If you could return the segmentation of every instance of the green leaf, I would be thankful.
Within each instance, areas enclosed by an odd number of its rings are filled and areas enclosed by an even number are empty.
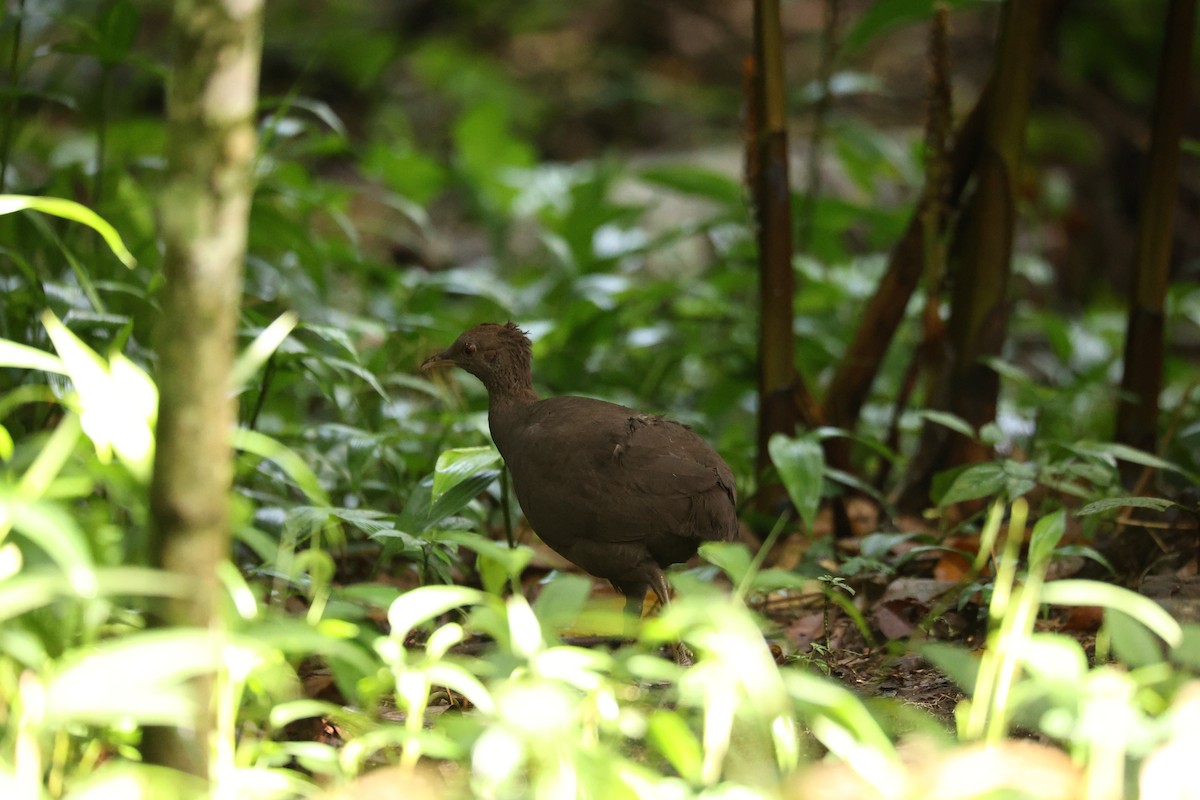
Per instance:
[[[696,735],[678,712],[669,710],[655,710],[648,721],[647,736],[649,742],[671,765],[683,779],[694,784],[700,784],[703,759],[703,751]]]
[[[977,433],[972,425],[960,417],[951,413],[934,410],[923,410],[918,413],[918,417],[950,429],[967,437],[973,439],[977,438]]]
[[[1073,513],[1079,517],[1097,514],[1116,508],[1129,507],[1150,509],[1155,511],[1162,512],[1179,504],[1163,498],[1126,496],[1126,497],[1107,498],[1089,503]]]
[[[1096,606],[1118,610],[1136,620],[1159,636],[1170,646],[1177,646],[1182,638],[1182,630],[1178,622],[1164,609],[1153,600],[1123,587],[1094,581],[1069,579],[1049,582],[1041,589],[1041,602],[1050,604],[1080,606]]]
[[[871,4],[845,36],[843,46],[846,56],[854,53],[873,40],[903,26],[925,21],[931,17],[936,0],[878,0]],[[952,7],[971,4],[978,5],[997,0],[946,0],[947,4]]]
[[[1194,671],[1200,671],[1200,624],[1188,623],[1181,628],[1183,633],[1181,642],[1171,649],[1170,656],[1173,661]]]
[[[222,637],[209,631],[176,628],[168,630],[142,632],[95,645],[77,656],[49,680],[46,687],[45,712],[47,720],[58,723],[72,722],[108,726],[130,720],[142,724],[174,725],[194,715],[195,692],[190,679],[215,672],[228,664],[237,664],[237,669],[249,671],[268,662],[269,650],[249,641]]]
[[[8,340],[0,339],[0,365],[14,368],[39,370],[55,374],[66,374],[67,370],[61,358],[50,353]]]
[[[483,446],[479,447],[459,448],[443,451],[436,462],[430,500],[435,504],[450,489],[475,476],[489,472],[493,473],[493,477],[497,474],[501,459],[499,454],[494,447]]]
[[[969,467],[958,474],[938,503],[939,508],[957,503],[1001,494],[1006,484],[1007,476],[1002,465],[993,461]]]
[[[31,210],[60,217],[86,225],[99,233],[111,250],[128,268],[136,267],[136,260],[124,244],[120,236],[112,226],[89,208],[73,201],[61,198],[25,196],[19,195],[0,195],[0,215],[26,210]]]
[[[290,311],[282,314],[258,334],[248,347],[239,355],[231,370],[229,384],[238,389],[247,383],[284,341],[299,321],[298,315]]]
[[[77,393],[83,429],[96,446],[97,454],[105,464],[113,451],[140,480],[148,483],[154,456],[154,431],[158,402],[157,387],[144,371],[119,352],[106,361],[83,342],[49,310],[42,314],[42,322],[60,356]]]
[[[699,549],[699,554],[705,560],[721,569],[730,579],[735,586],[741,582],[751,567],[752,559],[751,554],[744,545],[732,542],[704,542]]]
[[[114,66],[121,63],[128,54],[134,43],[140,23],[140,16],[137,10],[129,0],[118,0],[109,6],[100,17],[98,27],[100,60],[107,66]]]
[[[1163,653],[1159,640],[1143,625],[1130,616],[1117,609],[1109,607],[1105,611],[1105,624],[1110,634],[1114,653],[1121,662],[1135,668],[1158,664],[1163,661]]]
[[[488,596],[479,590],[468,587],[445,585],[419,587],[408,591],[396,599],[388,610],[388,621],[391,627],[391,637],[403,642],[410,631],[419,624],[433,619],[448,611],[465,606],[485,604]]]
[[[546,630],[560,630],[575,622],[584,609],[592,588],[592,580],[581,575],[565,573],[558,575],[543,586],[534,604],[534,610]]]
[[[823,484],[824,459],[821,447],[816,438],[811,436],[789,437],[782,434],[774,434],[768,443],[769,454],[791,499],[807,528],[811,530],[819,505]]]
[[[480,558],[481,577],[485,577],[484,588],[491,593],[500,595],[507,580],[518,581],[521,574],[528,565],[534,554],[533,550],[524,546],[512,548],[484,537],[479,534],[466,531],[447,531],[439,534],[437,539],[461,545],[475,552]],[[495,571],[490,575],[483,575],[488,561],[499,567],[498,575]]]
[[[1061,634],[1033,633],[1021,647],[1021,657],[1030,673],[1040,681],[1061,684],[1074,684],[1080,689],[1088,671],[1087,656],[1080,644],[1073,638]]]
[[[281,468],[304,493],[312,501],[322,506],[329,506],[328,495],[316,475],[298,454],[278,441],[262,433],[244,428],[236,428],[233,437],[233,446],[241,451],[272,461]]]
[[[920,646],[919,651],[922,656],[949,677],[968,695],[973,694],[979,669],[979,659],[960,646],[941,642],[930,642]]]
[[[1065,511],[1060,510],[1039,519],[1032,530],[1029,546],[1029,561],[1031,569],[1043,570],[1060,542],[1065,531]]]
[[[655,166],[640,171],[640,177],[644,180],[687,194],[710,199],[728,208],[735,209],[743,207],[745,194],[743,186],[737,181],[716,171],[684,164]]]
[[[73,517],[57,504],[37,501],[31,502],[15,498],[2,498],[0,502],[0,518],[9,520],[14,528],[39,547],[63,570],[75,591],[84,596],[93,596],[97,589],[97,582],[86,534]]]

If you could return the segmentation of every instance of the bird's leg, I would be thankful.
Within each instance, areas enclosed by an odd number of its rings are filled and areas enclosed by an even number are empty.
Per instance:
[[[665,612],[670,606],[670,587],[661,569],[656,568],[652,576],[651,586],[660,602],[661,613]],[[677,641],[672,646],[672,650],[676,663],[682,666],[692,666],[694,662],[694,656],[686,645],[681,641]]]

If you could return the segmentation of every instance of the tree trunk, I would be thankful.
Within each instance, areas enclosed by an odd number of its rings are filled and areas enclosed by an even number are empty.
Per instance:
[[[1171,0],[1167,14],[1164,45],[1160,65],[1147,172],[1143,190],[1137,242],[1137,260],[1131,283],[1129,315],[1115,437],[1118,441],[1153,453],[1158,437],[1159,395],[1162,389],[1164,304],[1168,284],[1178,183],[1178,165],[1184,120],[1188,110],[1188,88],[1195,17],[1195,0]],[[1123,477],[1130,482],[1136,473],[1135,469]]]
[[[977,428],[994,419],[999,388],[999,376],[984,360],[1000,355],[1007,331],[1012,247],[1016,215],[1016,189],[1023,153],[1026,127],[1044,31],[1059,5],[1041,0],[1008,0],[1003,7],[996,59],[984,118],[976,188],[966,207],[952,251],[953,287],[947,337],[950,358],[926,404],[951,411]],[[901,506],[917,506],[928,500],[928,488],[934,471],[989,458],[991,452],[981,443],[928,422],[900,499]]]
[[[756,468],[760,478],[770,463],[767,442],[774,433],[793,434],[798,418],[797,391],[801,392],[794,363],[793,298],[795,289],[792,265],[792,226],[781,30],[778,0],[756,0],[754,7],[754,57],[749,67],[747,174],[755,205],[760,279],[760,321],[758,382],[760,406],[758,416]],[[777,482],[773,486],[759,483],[758,508],[768,509],[786,496]]]
[[[232,479],[231,434],[235,419],[229,376],[234,356],[256,145],[254,119],[261,52],[261,0],[176,0],[173,21],[176,58],[167,94],[168,182],[161,202],[161,228],[165,244],[163,314],[158,337],[160,401],[151,506],[158,564],[194,584],[190,598],[167,607],[167,623],[219,630],[217,566],[229,555],[228,511]],[[147,730],[144,743],[147,760],[206,776],[211,712],[210,681],[197,684],[197,719],[181,721],[179,728]]]

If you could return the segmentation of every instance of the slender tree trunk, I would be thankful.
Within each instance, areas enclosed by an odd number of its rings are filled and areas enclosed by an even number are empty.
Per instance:
[[[1147,171],[1143,191],[1137,243],[1137,259],[1131,283],[1131,299],[1124,356],[1124,366],[1116,425],[1116,440],[1153,453],[1158,437],[1159,395],[1162,387],[1164,352],[1164,302],[1168,284],[1178,186],[1178,168],[1183,125],[1188,109],[1188,88],[1195,20],[1195,0],[1171,0],[1167,14],[1164,46],[1161,58]]]
[[[1016,187],[1023,155],[1026,127],[1044,33],[1059,5],[1038,0],[1007,0],[1002,11],[997,53],[983,126],[982,147],[977,167],[977,185],[965,209],[952,251],[954,280],[947,334],[950,361],[931,392],[930,405],[952,412],[977,427],[994,419],[999,388],[999,376],[985,361],[1000,354],[1007,333],[1012,247],[1016,217]],[[900,499],[901,506],[915,506],[926,502],[933,471],[985,459],[991,454],[983,444],[938,426],[927,424]]]
[[[167,622],[219,631],[217,566],[229,555],[228,511],[232,478],[231,433],[235,418],[229,380],[235,345],[256,142],[254,122],[261,51],[261,0],[175,0],[173,30],[176,58],[167,95],[168,183],[161,202],[161,226],[165,243],[163,311],[158,343],[160,403],[151,505],[158,563],[196,585],[188,600],[168,607]],[[211,682],[197,683],[197,719],[181,721],[179,728],[147,730],[144,745],[147,760],[207,776]]]
[[[795,289],[792,265],[792,224],[782,46],[779,0],[756,0],[754,7],[754,57],[748,68],[749,98],[747,157],[747,172],[755,207],[760,279],[760,323],[758,381],[760,405],[758,419],[756,467],[760,476],[770,464],[767,442],[774,433],[793,434],[798,418],[797,391],[802,392],[794,364],[793,299]],[[781,486],[760,485],[759,508],[768,508],[784,496]]]
[[[827,389],[822,405],[828,424],[850,429],[855,427],[887,350],[903,318],[910,299],[925,269],[927,208],[934,200],[928,180],[925,192],[900,240],[892,250],[884,276],[864,309],[861,322]],[[981,147],[984,112],[991,89],[985,89],[975,105],[959,127],[948,160],[944,204],[948,210],[938,220],[943,226],[952,209],[956,208],[975,167]]]

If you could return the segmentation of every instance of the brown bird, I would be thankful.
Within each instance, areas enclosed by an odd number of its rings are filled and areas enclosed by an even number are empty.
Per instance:
[[[449,348],[425,360],[421,369],[454,364],[480,379],[488,391],[490,433],[509,470],[517,499],[532,528],[548,546],[587,572],[607,580],[626,597],[626,611],[633,618],[640,617],[647,587],[653,590],[664,607],[669,604],[669,588],[662,568],[691,558],[702,541],[729,541],[737,534],[736,497],[733,475],[724,460],[689,427],[609,402],[574,396],[539,399],[532,386],[530,342],[523,331],[511,323],[478,325],[462,334]]]

